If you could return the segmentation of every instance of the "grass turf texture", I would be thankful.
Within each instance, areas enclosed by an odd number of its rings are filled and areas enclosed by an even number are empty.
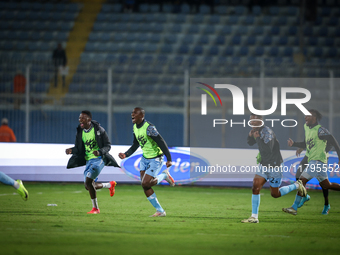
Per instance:
[[[81,184],[24,183],[31,196],[26,203],[17,195],[13,195],[14,190],[11,186],[0,185],[0,244],[1,254],[155,254],[262,254],[339,254],[340,208],[340,192],[330,192],[330,203],[332,207],[329,215],[320,215],[323,208],[323,197],[321,191],[309,191],[311,198],[298,212],[297,216],[284,213],[281,209],[292,205],[295,196],[294,192],[278,199],[272,198],[268,189],[261,190],[260,224],[246,224],[239,222],[251,215],[251,189],[196,187],[164,187],[158,186],[154,188],[160,202],[167,213],[167,217],[157,218],[148,218],[156,211],[147,200],[140,186],[117,185],[115,197],[110,197],[108,189],[103,189],[97,193],[101,213],[97,215],[86,215],[93,207],[88,193]],[[47,207],[54,202],[58,207]]]

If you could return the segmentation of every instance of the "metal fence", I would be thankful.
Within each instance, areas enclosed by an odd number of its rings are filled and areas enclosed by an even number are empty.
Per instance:
[[[151,63],[129,59],[121,60],[117,58],[115,62],[96,61],[92,62],[80,62],[72,59],[68,61],[69,72],[65,77],[65,87],[59,73],[56,87],[54,83],[55,68],[50,61],[33,61],[6,59],[0,60],[0,117],[7,117],[17,136],[19,142],[33,142],[72,143],[74,139],[74,133],[80,110],[88,109],[95,113],[95,117],[107,130],[114,144],[131,144],[131,120],[129,115],[133,107],[138,106],[145,107],[147,114],[147,118],[157,126],[161,126],[161,132],[170,146],[189,146],[188,134],[189,130],[189,94],[189,78],[249,78],[254,77],[271,78],[300,77],[329,78],[327,84],[322,82],[302,85],[310,90],[320,109],[328,119],[331,130],[335,130],[335,123],[340,117],[340,105],[335,99],[340,96],[339,84],[329,82],[340,76],[340,65],[314,62],[299,64],[295,61],[285,60],[277,62],[272,59],[251,60],[244,58],[217,58],[210,60],[200,59],[190,63],[190,56],[178,63],[175,57],[165,61],[155,61]],[[255,91],[255,101],[260,103],[259,108],[270,107],[271,87],[276,86],[285,86],[283,78],[281,84],[261,83]],[[24,94],[13,93],[14,77],[20,72],[26,77],[26,89]]]

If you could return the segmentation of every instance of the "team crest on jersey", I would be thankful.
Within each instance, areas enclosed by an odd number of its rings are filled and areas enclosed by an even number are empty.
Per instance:
[[[315,142],[314,142],[313,138],[309,138],[311,139],[308,139],[306,143],[307,145],[308,150],[310,150],[315,146]]]
[[[96,146],[96,142],[95,139],[89,139],[91,140],[87,140],[84,144],[85,144],[85,147],[87,152],[91,152],[94,147]]]
[[[147,139],[143,136],[141,135],[137,137],[137,139],[141,147],[142,148],[143,148],[147,141]]]

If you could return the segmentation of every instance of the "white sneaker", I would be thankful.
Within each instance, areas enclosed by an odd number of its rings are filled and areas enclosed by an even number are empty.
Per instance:
[[[293,209],[295,208],[290,207],[288,208],[282,208],[282,212],[283,211],[290,214],[295,215],[297,215],[297,210]]]
[[[162,172],[167,174],[167,177],[165,179],[169,184],[169,185],[173,187],[174,185],[175,187],[175,181],[171,175],[170,174],[168,169],[166,169]]]
[[[249,217],[248,219],[245,219],[240,222],[244,223],[259,223],[259,220],[258,219],[253,217]]]
[[[156,211],[156,213],[152,215],[148,216],[151,217],[165,217],[166,216],[166,212],[165,211],[163,212]]]
[[[302,182],[303,181],[299,180],[295,182],[299,185],[299,186],[297,190],[298,190],[298,192],[303,196],[301,197],[305,197],[307,194],[306,188],[304,187]]]

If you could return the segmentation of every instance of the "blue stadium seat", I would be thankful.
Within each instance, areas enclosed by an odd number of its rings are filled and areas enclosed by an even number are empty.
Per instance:
[[[254,53],[255,56],[263,56],[264,52],[264,48],[261,46],[259,46],[255,48]]]
[[[334,16],[332,16],[332,18],[331,16],[326,24],[328,26],[337,26],[339,22],[339,18]]]
[[[235,6],[234,11],[236,15],[240,15],[240,16],[245,14],[246,12],[246,7],[244,6],[239,5],[241,6]]]
[[[170,44],[163,44],[161,47],[160,52],[162,53],[171,54],[173,50],[172,45]]]
[[[327,37],[328,35],[328,28],[326,27],[320,27],[319,32],[318,30],[318,35],[322,37]]]
[[[269,56],[274,57],[280,56],[279,55],[279,48],[277,47],[271,47],[268,53],[269,53]]]
[[[273,16],[278,16],[280,11],[279,7],[277,6],[270,6],[269,9],[269,14]]]
[[[251,34],[256,35],[262,35],[264,34],[264,30],[263,26],[255,26],[253,30],[252,32],[251,30]]]
[[[227,24],[232,25],[237,25],[239,21],[239,16],[231,15],[233,16],[229,16],[229,18],[227,22]]]
[[[194,42],[194,38],[193,35],[188,35],[188,34],[184,36],[182,42],[184,44],[192,44]]]
[[[244,19],[244,24],[248,26],[250,25],[254,25],[255,23],[255,17],[253,16],[246,16],[245,21]]]
[[[270,16],[263,16],[261,20],[262,25],[269,25],[267,26],[272,25],[272,17]]]
[[[210,34],[214,34],[215,32],[215,26],[213,25],[207,25],[203,30],[203,32],[205,35]]]
[[[224,45],[225,43],[225,36],[217,36],[215,42],[214,43],[218,45]]]
[[[305,27],[303,31],[304,36],[313,36],[313,28],[309,26],[310,27]]]
[[[106,57],[105,61],[109,62],[113,62],[116,61],[116,54],[108,53]]]
[[[321,13],[321,16],[325,17],[329,17],[331,14],[331,7],[327,7],[329,6],[325,7],[322,7],[321,11],[320,15]]]
[[[169,44],[173,44],[177,42],[177,35],[175,34],[168,34],[170,35],[165,35],[164,38],[164,42]]]
[[[324,41],[323,45],[329,47],[333,47],[335,45],[334,38],[328,37],[327,36],[324,40]]]
[[[227,35],[231,35],[232,33],[232,27],[230,26],[223,26],[223,27],[220,31],[220,35],[224,35],[222,36]]]
[[[307,40],[307,45],[311,46],[315,46],[318,45],[318,38],[316,37],[309,37]]]
[[[118,3],[116,3],[112,5],[111,10],[113,13],[118,13],[122,11],[122,4]]]
[[[288,20],[286,16],[279,16],[276,22],[276,25],[279,26],[286,26],[288,22]]]
[[[232,56],[234,54],[234,50],[233,47],[228,46],[223,50],[222,55],[225,56]]]
[[[283,51],[283,56],[286,57],[292,57],[293,55],[293,48],[291,47],[285,47]]]
[[[292,26],[288,28],[288,35],[292,36],[296,36],[297,34],[298,29],[297,28],[296,26]]]
[[[260,6],[256,5],[255,4],[252,8],[252,14],[255,15],[261,15],[262,11]]]
[[[273,26],[270,30],[270,35],[275,36],[280,34],[280,27],[276,26]]]
[[[214,25],[219,24],[220,22],[220,15],[210,15],[209,20],[208,18],[208,23]]]
[[[110,4],[103,4],[102,7],[101,12],[105,13],[109,13],[112,12],[112,5]]]
[[[290,16],[294,16],[295,17],[297,16],[299,12],[299,8],[295,6],[288,6],[287,14]]]
[[[254,46],[256,43],[256,37],[254,36],[248,36],[246,40],[246,45],[250,46]]]
[[[209,37],[205,35],[203,35],[199,37],[198,42],[200,44],[208,44],[209,42]]]
[[[232,37],[231,44],[234,45],[240,45],[241,43],[241,36],[235,35],[237,36]]]
[[[183,55],[176,55],[173,59],[173,64],[176,65],[182,65],[184,61],[184,59]]]
[[[228,7],[225,5],[219,5],[215,6],[215,12],[220,15],[226,15],[228,11]]]
[[[186,14],[190,13],[190,6],[188,4],[184,3],[185,4],[181,4],[180,8],[180,12],[184,14]]]
[[[151,43],[147,44],[145,46],[145,51],[151,53],[153,53],[157,51],[157,44]]]
[[[198,55],[204,54],[203,53],[203,47],[201,45],[197,45],[195,46],[194,46],[193,50],[193,54]]]
[[[244,46],[242,46],[239,50],[238,55],[241,56],[247,56],[249,52],[249,48]]]
[[[149,36],[149,41],[152,43],[159,43],[161,39],[161,36],[158,34],[152,34],[150,38]]]
[[[248,27],[249,26],[238,26],[236,29],[235,34],[238,35],[242,36],[247,35]]]
[[[339,56],[338,52],[340,52],[340,51],[336,50],[338,49],[334,47],[329,48],[326,52],[326,57],[333,58],[339,58]]]
[[[164,13],[172,13],[173,11],[173,5],[168,3],[165,3],[164,5],[163,3],[162,10]]]
[[[203,4],[202,3],[199,7],[199,14],[210,14],[210,6]]]
[[[27,45],[25,41],[18,41],[15,47],[16,50],[23,51],[27,49]]]
[[[140,4],[139,6],[139,10],[142,14],[143,13],[149,12],[149,4],[143,3],[145,4]]]
[[[177,51],[177,53],[182,54],[187,54],[189,52],[189,48],[188,45],[180,45],[180,46]]]
[[[188,29],[187,33],[194,34],[200,33],[199,32],[200,27],[198,25],[194,24],[192,24]]]
[[[174,24],[170,27],[169,31],[170,29],[170,32],[175,33],[181,33],[182,29],[182,28],[181,24]]]
[[[270,46],[272,43],[272,37],[270,36],[265,36],[263,39],[261,44],[266,46]]]
[[[280,46],[284,46],[288,45],[288,37],[287,36],[283,36],[279,38],[278,41],[278,45]]]
[[[159,12],[160,10],[160,8],[158,4],[150,4],[149,9],[150,12],[155,13]]]
[[[112,39],[117,42],[120,42],[124,40],[124,38],[123,34],[119,33],[117,33],[110,35],[110,37],[111,41]],[[113,39],[112,37],[113,35]]]

